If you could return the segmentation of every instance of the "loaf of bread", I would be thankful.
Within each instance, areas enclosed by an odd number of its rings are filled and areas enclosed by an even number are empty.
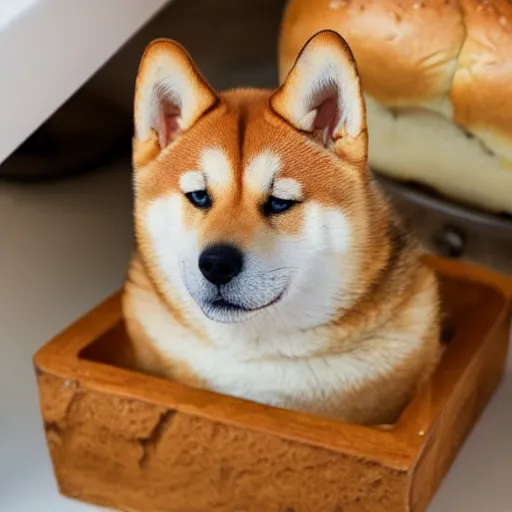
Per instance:
[[[279,43],[279,63],[281,80],[285,77],[301,47],[310,36],[322,29],[334,29],[347,40],[355,55],[367,101],[370,144],[370,163],[376,171],[393,178],[429,186],[445,197],[488,211],[512,214],[512,0],[290,0],[285,11]]]

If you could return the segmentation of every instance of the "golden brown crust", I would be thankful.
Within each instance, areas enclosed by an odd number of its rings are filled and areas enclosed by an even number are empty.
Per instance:
[[[348,42],[354,53],[365,90],[385,105],[412,105],[427,99],[443,97],[449,92],[457,57],[464,39],[464,29],[461,12],[455,0],[382,1],[376,0],[292,0],[288,5],[284,18],[280,43],[281,73],[282,78],[292,64],[293,60],[304,43],[313,33],[323,29],[331,29],[340,33]]]
[[[489,148],[508,160],[512,159],[512,80],[512,4],[507,0],[415,0],[289,0],[283,21],[279,52],[281,78],[286,74],[303,43],[314,33],[322,29],[336,30],[346,39],[355,55],[365,91],[386,107],[439,106],[442,101],[452,104],[454,121],[480,138]],[[444,115],[451,115],[450,110],[443,109]]]
[[[507,0],[460,0],[467,29],[467,35],[459,59],[458,66],[454,79],[452,94],[455,121],[470,130],[485,141],[490,148],[500,153],[501,145],[495,138],[512,138],[512,3]],[[508,152],[510,159],[512,159],[512,149],[509,142]]]

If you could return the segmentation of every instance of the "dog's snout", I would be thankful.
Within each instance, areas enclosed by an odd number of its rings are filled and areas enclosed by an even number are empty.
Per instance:
[[[226,284],[241,272],[243,264],[243,256],[239,249],[230,245],[216,245],[206,249],[201,255],[199,259],[199,268],[205,278],[213,284],[219,286]]]

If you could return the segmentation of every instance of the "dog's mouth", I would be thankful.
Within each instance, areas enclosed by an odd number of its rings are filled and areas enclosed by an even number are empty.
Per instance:
[[[269,302],[261,306],[254,308],[248,308],[241,305],[235,304],[225,299],[224,297],[220,296],[211,303],[212,307],[218,310],[229,312],[244,312],[248,313],[260,311],[264,309],[268,308],[278,303],[283,297],[286,291],[286,288],[275,298]]]
[[[200,287],[193,286],[189,287],[188,275],[182,263],[182,278],[190,296],[196,303],[207,318],[214,321],[228,324],[241,322],[279,303],[286,296],[290,286],[290,277],[285,275],[276,277],[274,272],[267,286],[272,288],[264,290],[267,302],[258,305],[256,290],[265,287],[265,282],[257,282],[255,286],[248,285],[242,286],[232,286],[228,285],[214,287],[207,283],[201,283]],[[270,301],[268,295],[271,290],[277,294]],[[244,299],[244,293],[250,294]],[[265,275],[270,273],[266,271]],[[278,290],[274,289],[278,286]]]
[[[250,308],[230,302],[223,297],[219,297],[210,303],[205,307],[201,307],[205,315],[212,320],[222,323],[238,323],[259,313],[263,310],[267,309],[276,304],[284,297],[284,291],[275,298],[266,304],[254,308]]]

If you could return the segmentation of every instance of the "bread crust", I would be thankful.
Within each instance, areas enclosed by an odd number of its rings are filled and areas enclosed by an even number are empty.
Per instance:
[[[458,55],[463,43],[465,32],[460,9],[455,0],[427,0],[415,2],[400,0],[339,0],[292,0],[288,5],[284,17],[280,42],[280,58],[281,78],[285,75],[293,63],[293,59],[304,42],[315,32],[327,28],[337,31],[347,40],[355,55],[365,90],[381,103],[387,106],[411,106],[445,97],[449,94]]]
[[[486,179],[495,180],[495,185],[487,187],[478,179],[472,184],[482,192],[468,195],[450,180],[440,180],[439,192],[467,204],[492,211],[512,213],[512,199],[494,198],[494,189],[508,184],[512,168],[512,5],[509,0],[289,0],[283,19],[279,47],[280,77],[284,78],[293,62],[293,56],[313,33],[326,28],[337,31],[347,40],[355,56],[366,96],[395,115],[415,116],[417,126],[425,124],[425,114],[435,113],[455,125],[470,138],[475,137],[479,145],[479,161],[489,160],[493,171]],[[393,133],[385,155],[381,144],[372,144],[372,126],[380,123],[369,112],[370,162],[379,172],[400,178],[400,171],[376,165],[377,162],[397,160],[386,155],[409,142]],[[403,178],[434,186],[426,169],[432,162],[432,156],[419,155],[417,168],[411,168]],[[439,164],[450,173],[450,166],[456,175],[460,174],[453,166],[459,165],[451,158],[445,161],[446,155],[438,154]],[[420,137],[432,139],[427,127],[424,132],[417,130]],[[425,147],[425,152],[435,152],[437,148]],[[486,173],[489,164],[477,172]],[[469,179],[476,176],[472,166]]]
[[[512,4],[507,0],[484,1],[480,0],[460,0],[466,27],[466,37],[459,57],[451,94],[454,110],[454,119],[456,123],[466,128],[484,141],[491,150],[501,155],[507,160],[512,161]]]

